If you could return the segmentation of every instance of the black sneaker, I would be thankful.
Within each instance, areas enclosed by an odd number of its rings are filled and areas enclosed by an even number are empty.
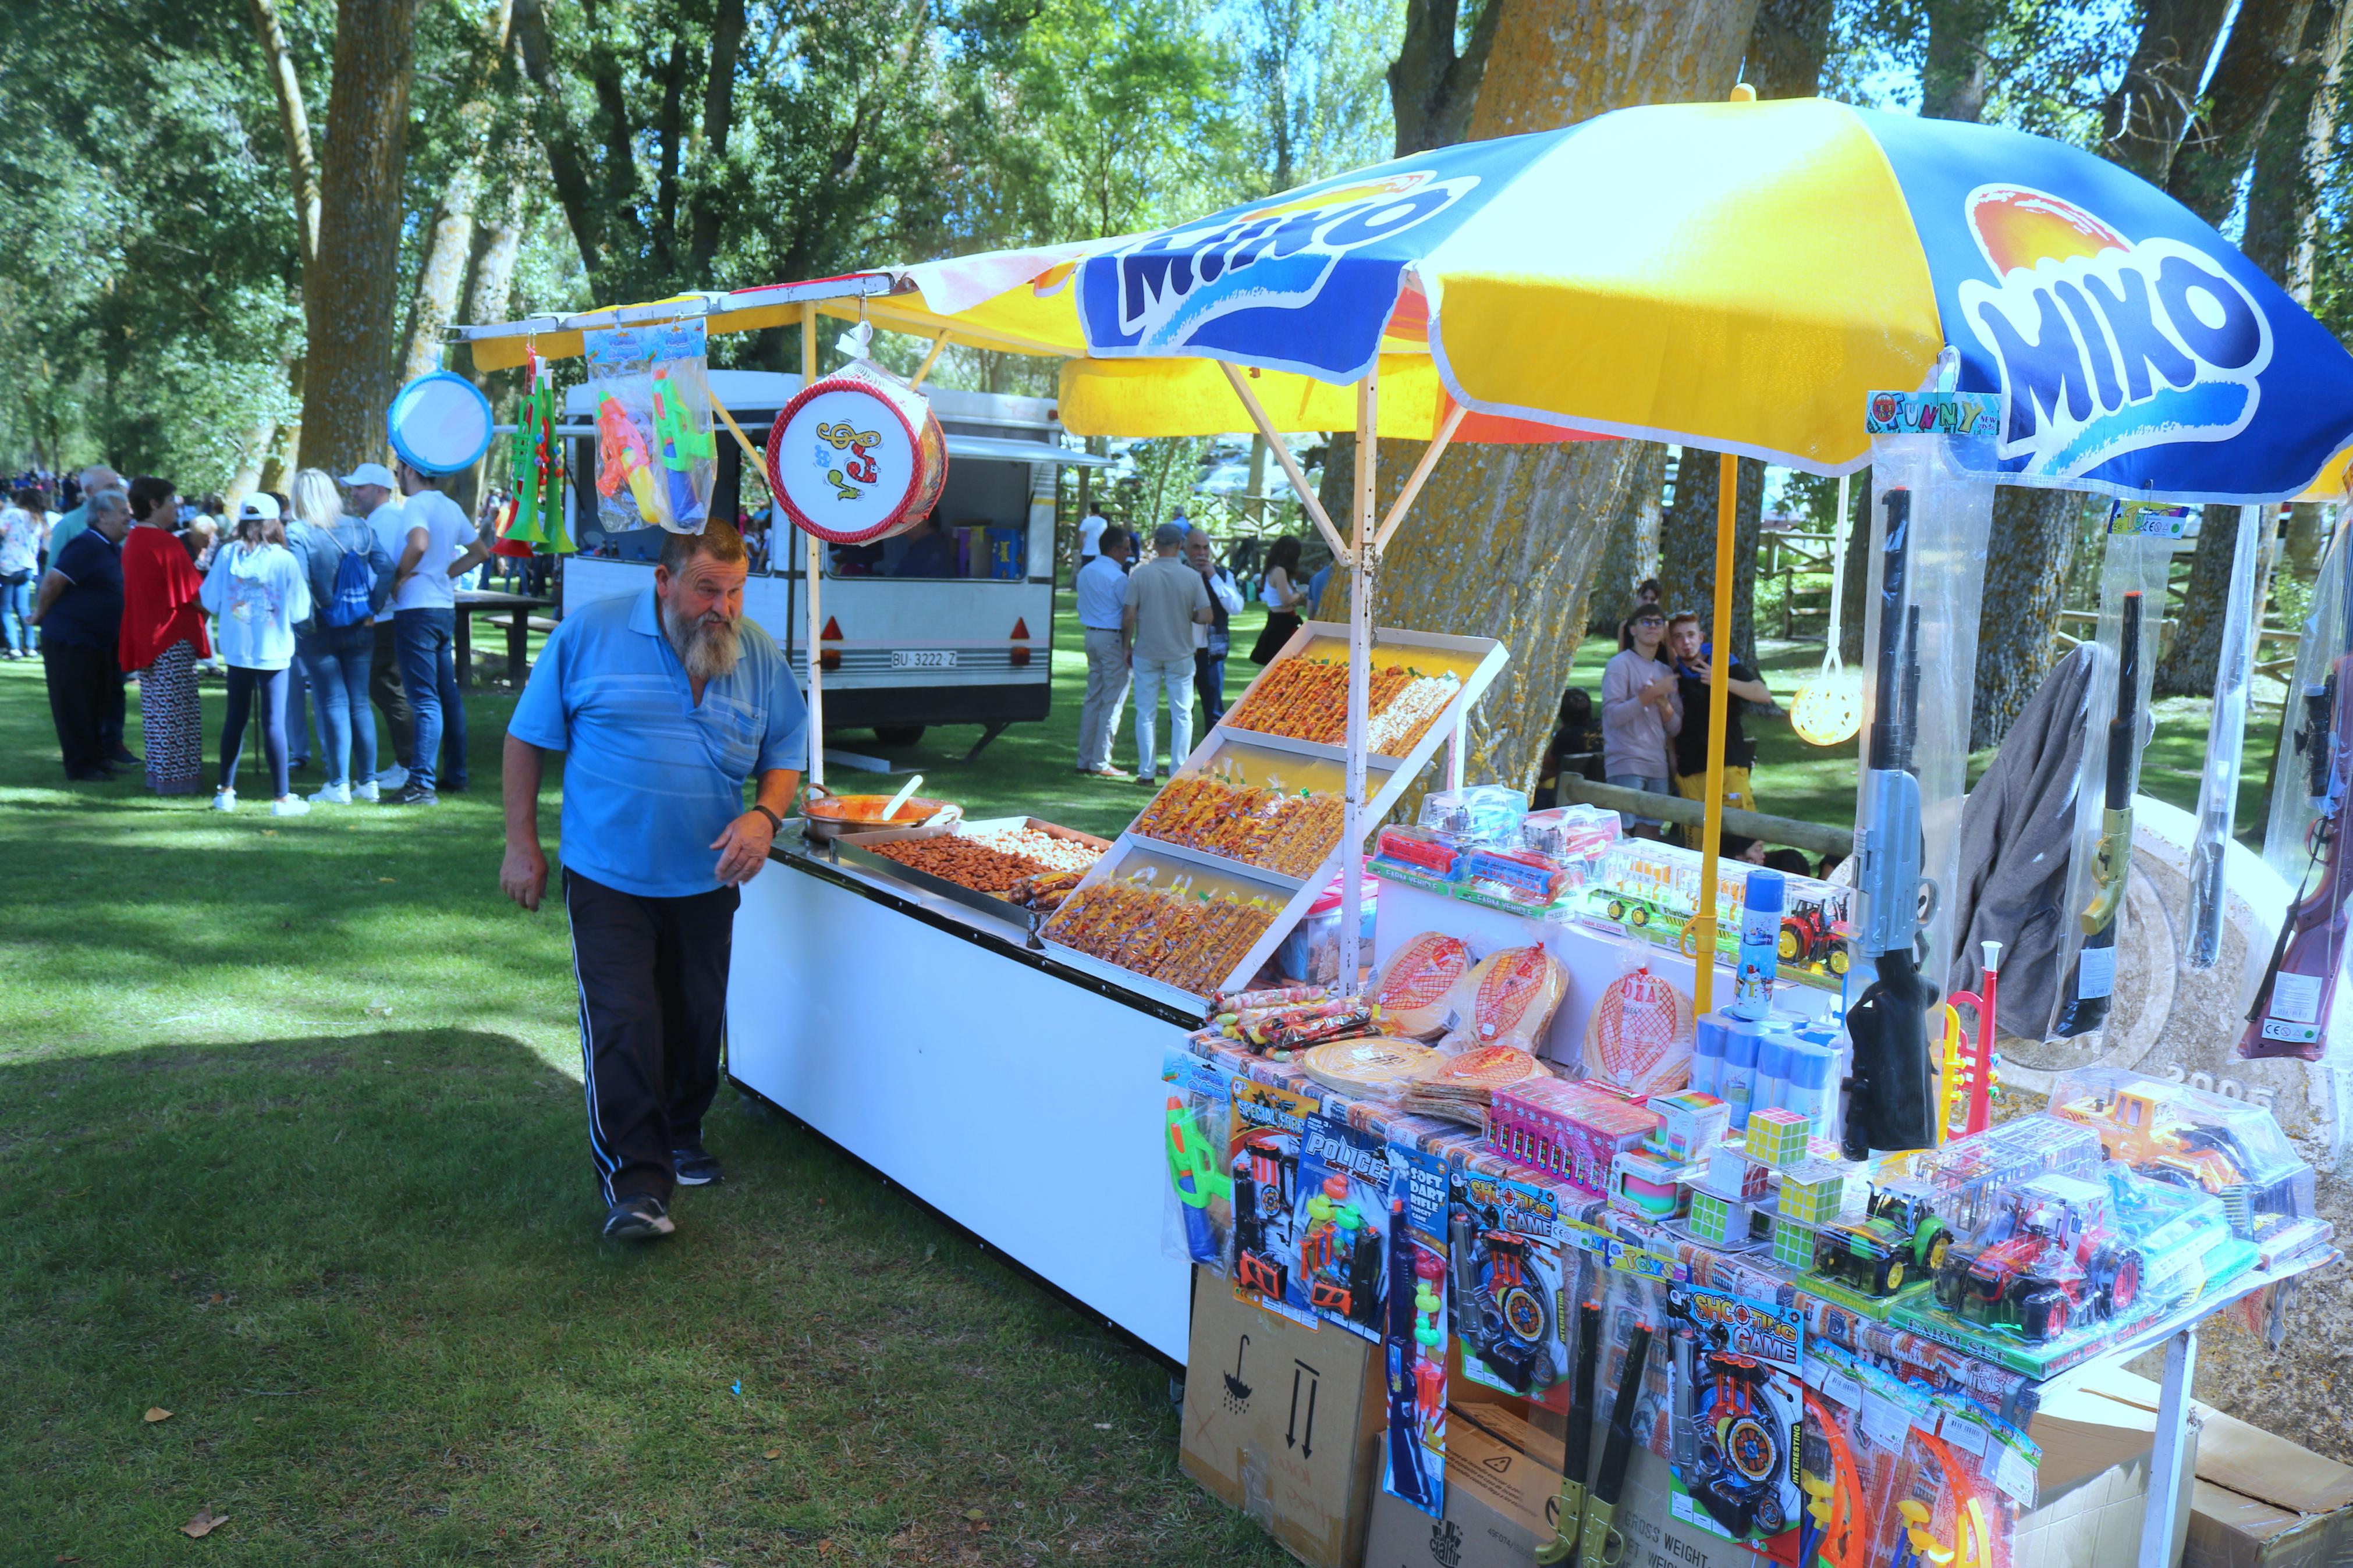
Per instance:
[[[114,746],[106,761],[108,765],[118,767],[130,767],[142,765],[142,758],[119,743]]]
[[[613,1240],[645,1240],[672,1234],[675,1228],[661,1201],[649,1195],[638,1195],[621,1199],[610,1206],[602,1232],[604,1238]]]
[[[390,803],[401,805],[438,805],[438,796],[436,791],[417,782],[412,778]]]
[[[672,1151],[675,1178],[680,1186],[697,1186],[712,1184],[723,1180],[723,1170],[720,1162],[699,1143]]]

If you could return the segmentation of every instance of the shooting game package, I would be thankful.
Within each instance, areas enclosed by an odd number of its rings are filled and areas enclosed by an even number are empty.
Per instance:
[[[1302,1144],[1308,1118],[1319,1111],[1319,1102],[1305,1095],[1237,1078],[1232,1083],[1231,1140],[1229,1153],[1233,1222],[1229,1275],[1238,1297],[1312,1328],[1317,1321],[1299,1258],[1303,1207],[1300,1194]]]
[[[1846,986],[1848,1031],[1853,1046],[1852,1088],[1844,1141],[1850,1159],[1936,1142],[1929,1021],[1945,989],[1952,945],[1947,897],[1958,876],[1958,831],[1973,700],[1978,616],[1994,485],[1967,470],[1989,471],[2000,400],[1987,395],[1873,393],[1868,400],[1874,486],[1864,637],[1867,653],[1855,856],[1856,935]]]
[[[1227,1166],[1231,1113],[1231,1077],[1225,1068],[1180,1048],[1166,1052],[1162,1077],[1166,1087],[1164,1145],[1169,1176],[1164,1239],[1169,1254],[1223,1271],[1231,1240],[1233,1184]]]
[[[2107,517],[2099,625],[2093,646],[2094,676],[2088,691],[2065,910],[2073,917],[2060,925],[2057,973],[2068,978],[2058,993],[2049,1037],[2063,1040],[2099,1028],[2106,1020],[2125,918],[2125,894],[2132,851],[2133,807],[2143,745],[2150,731],[2148,701],[2171,554],[2191,515],[2188,506],[2115,501]]]
[[[1673,1479],[1670,1507],[1675,1518],[1781,1562],[1796,1563],[1804,1495],[1799,1484],[1799,1440],[1803,1419],[1802,1312],[1709,1289],[1677,1285],[1668,1290],[1667,1332],[1672,1409],[1669,1440]]]
[[[583,334],[591,385],[597,395],[596,419],[598,444],[597,516],[600,527],[610,534],[655,525],[678,532],[701,532],[706,522],[717,471],[712,405],[708,384],[705,326],[700,320],[645,327],[590,331]]]
[[[1567,1233],[1573,1222],[1561,1213],[1561,1195],[1546,1187],[1463,1169],[1454,1173],[1448,1245],[1455,1331],[1461,1341],[1462,1371],[1474,1383],[1563,1410],[1567,1406],[1568,1341],[1561,1317],[1563,1305],[1574,1299],[1580,1280],[1582,1255]]]
[[[1446,1411],[1449,1169],[1443,1158],[1394,1142],[1388,1148],[1391,1176],[1387,1247],[1388,1297],[1382,1348],[1388,1422],[1384,1458],[1386,1489],[1435,1518],[1442,1513]]]

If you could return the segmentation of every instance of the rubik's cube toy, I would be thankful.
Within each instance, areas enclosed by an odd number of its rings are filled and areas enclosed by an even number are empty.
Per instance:
[[[1762,1199],[1767,1191],[1768,1174],[1767,1168],[1750,1159],[1741,1141],[1734,1139],[1713,1145],[1708,1152],[1704,1184],[1714,1192],[1751,1201]]]
[[[1805,1163],[1812,1124],[1802,1113],[1778,1107],[1752,1112],[1746,1124],[1745,1148],[1748,1156],[1778,1170]]]
[[[1718,1247],[1741,1245],[1749,1238],[1751,1205],[1746,1199],[1721,1195],[1695,1186],[1691,1190],[1688,1227],[1694,1239]]]
[[[1827,1224],[1840,1217],[1843,1209],[1848,1173],[1841,1169],[1822,1165],[1811,1165],[1784,1173],[1780,1190],[1779,1213],[1795,1221],[1811,1225]]]
[[[1811,1230],[1783,1216],[1776,1216],[1772,1232],[1772,1257],[1776,1264],[1797,1272],[1810,1270],[1814,1267],[1815,1237]]]

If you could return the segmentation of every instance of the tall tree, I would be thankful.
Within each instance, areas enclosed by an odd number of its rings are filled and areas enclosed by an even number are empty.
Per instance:
[[[1468,40],[1461,40],[1459,0],[1407,0],[1405,33],[1398,55],[1387,72],[1396,129],[1397,156],[1464,141],[1495,35],[1509,0],[1489,0],[1478,7]]]
[[[2230,6],[2230,0],[2147,0],[2136,47],[2120,82],[2105,105],[2101,153],[2154,184],[2165,185],[2177,150],[2195,111],[2207,66]]]
[[[1922,113],[1924,117],[1974,121],[1981,120],[1992,82],[1990,37],[2004,10],[2000,0],[1925,0],[1923,7],[1927,30],[1922,73]]]
[[[1513,658],[1482,705],[1472,764],[1477,775],[1532,786],[1586,619],[1585,604],[1597,557],[1643,455],[1640,442],[1577,442],[1452,447],[1441,458],[1384,564],[1378,592],[1385,603],[1414,606],[1414,622],[1427,629],[1501,637]],[[1721,99],[1730,90],[1751,33],[1757,0],[1621,3],[1606,0],[1488,0],[1497,17],[1467,123],[1472,140],[1559,127],[1626,104]],[[1410,150],[1406,140],[1460,110],[1453,102],[1396,100],[1400,153]],[[1382,441],[1377,469],[1383,494],[1391,495],[1421,453],[1419,442]],[[1325,467],[1327,494],[1353,468],[1354,439],[1335,437]],[[1414,24],[1409,20],[1406,50],[1416,47]]]
[[[1743,75],[1763,99],[1801,98],[1819,94],[1834,8],[1833,0],[1759,0]]]
[[[2215,227],[2222,226],[2235,206],[2256,151],[2288,86],[2312,9],[2312,0],[2242,0],[2221,48],[2208,90],[2172,162],[2165,182],[2168,191]]]
[[[302,420],[304,458],[310,463],[340,468],[383,455],[383,417],[393,386],[393,337],[398,292],[403,181],[417,0],[340,0],[321,181],[322,200],[317,266],[306,279],[304,293],[308,331]]]
[[[1633,608],[1640,582],[1658,570],[1662,523],[1662,501],[1666,475],[1667,447],[1659,442],[1643,442],[1619,510],[1610,521],[1588,593],[1586,623],[1588,632],[1614,637],[1619,622]]]
[[[440,186],[428,221],[406,316],[398,376],[405,383],[438,366],[442,333],[455,317],[467,277],[476,233],[476,210],[481,193],[482,167],[490,151],[495,109],[489,93],[510,47],[512,0],[490,0],[454,115],[458,146],[453,166]]]
[[[1717,510],[1720,489],[1720,460],[1717,453],[1686,447],[1676,468],[1673,507],[1662,515],[1660,577],[1671,609],[1692,609],[1708,622],[1715,601]],[[1736,658],[1753,665],[1757,657],[1754,625],[1755,583],[1766,466],[1758,459],[1744,458],[1739,462],[1735,519],[1733,619],[1727,640]],[[1726,641],[1723,629],[1708,626],[1711,638]]]

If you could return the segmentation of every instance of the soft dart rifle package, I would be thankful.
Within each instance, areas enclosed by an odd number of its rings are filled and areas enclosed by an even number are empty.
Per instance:
[[[2125,896],[2132,850],[2134,799],[2144,743],[2149,732],[2148,700],[2167,576],[2174,546],[2190,515],[2188,507],[2115,501],[2109,510],[2094,679],[2087,693],[2083,749],[2065,910],[2072,917],[2061,926],[2058,973],[2063,976],[2049,1032],[2056,1039],[2086,1034],[2105,1023],[2114,987],[2116,954],[2125,922]]]

